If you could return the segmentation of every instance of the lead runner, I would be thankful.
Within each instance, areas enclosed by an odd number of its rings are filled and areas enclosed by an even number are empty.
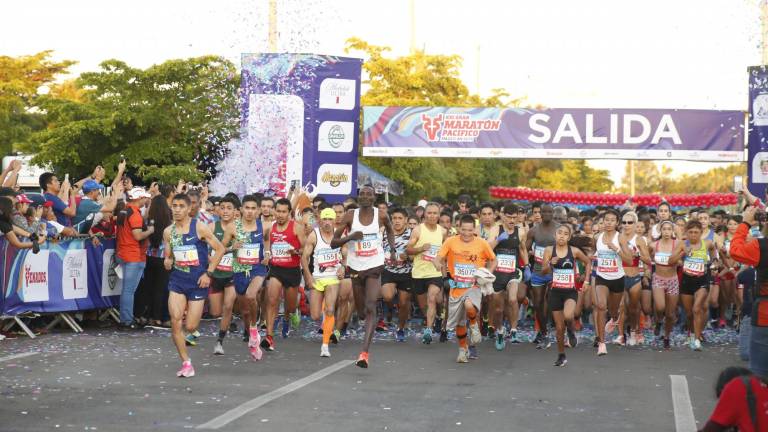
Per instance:
[[[371,185],[365,185],[360,188],[358,199],[359,208],[345,214],[341,226],[336,229],[331,244],[331,248],[338,248],[351,241],[348,254],[347,264],[350,269],[355,301],[359,317],[365,317],[365,336],[363,342],[363,348],[356,363],[360,368],[367,368],[369,359],[369,348],[371,343],[376,322],[376,303],[381,294],[381,276],[384,265],[384,253],[382,241],[381,227],[384,227],[390,248],[392,261],[396,261],[395,235],[388,214],[380,211],[373,206],[375,194]],[[342,237],[346,229],[349,233],[348,237]]]

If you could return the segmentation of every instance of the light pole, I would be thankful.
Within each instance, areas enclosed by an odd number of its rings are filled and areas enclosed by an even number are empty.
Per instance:
[[[268,38],[269,50],[272,52],[277,52],[277,43],[278,39],[277,28],[277,0],[268,0],[269,7],[268,14]]]

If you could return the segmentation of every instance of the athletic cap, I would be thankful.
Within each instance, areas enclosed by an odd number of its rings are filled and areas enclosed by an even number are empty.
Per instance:
[[[82,189],[83,193],[89,193],[93,191],[101,188],[100,184],[94,180],[88,180],[83,183]]]
[[[320,215],[320,219],[334,219],[335,221],[336,215],[335,211],[331,208],[326,208],[321,211]]]
[[[151,196],[147,191],[140,187],[133,187],[128,193],[128,197],[130,200],[134,200],[144,198],[151,198]]]

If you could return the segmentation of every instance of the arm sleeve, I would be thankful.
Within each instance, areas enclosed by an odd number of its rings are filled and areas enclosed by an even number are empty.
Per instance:
[[[128,221],[129,227],[132,229],[142,229],[143,225],[143,219],[140,213],[136,212],[135,212],[129,217]]]
[[[760,260],[760,247],[757,239],[753,239],[748,242],[746,240],[749,230],[748,224],[742,222],[739,226],[731,242],[730,251],[730,256],[737,261],[745,264],[754,266],[758,264]]]
[[[444,258],[447,256],[448,252],[450,249],[451,239],[447,239],[443,244],[440,249],[438,253],[438,256]]]

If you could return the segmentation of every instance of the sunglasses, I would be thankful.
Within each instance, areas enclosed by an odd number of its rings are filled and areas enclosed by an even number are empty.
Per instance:
[[[623,224],[621,225],[631,225],[635,223],[634,221],[624,221],[624,219],[621,223]]]

